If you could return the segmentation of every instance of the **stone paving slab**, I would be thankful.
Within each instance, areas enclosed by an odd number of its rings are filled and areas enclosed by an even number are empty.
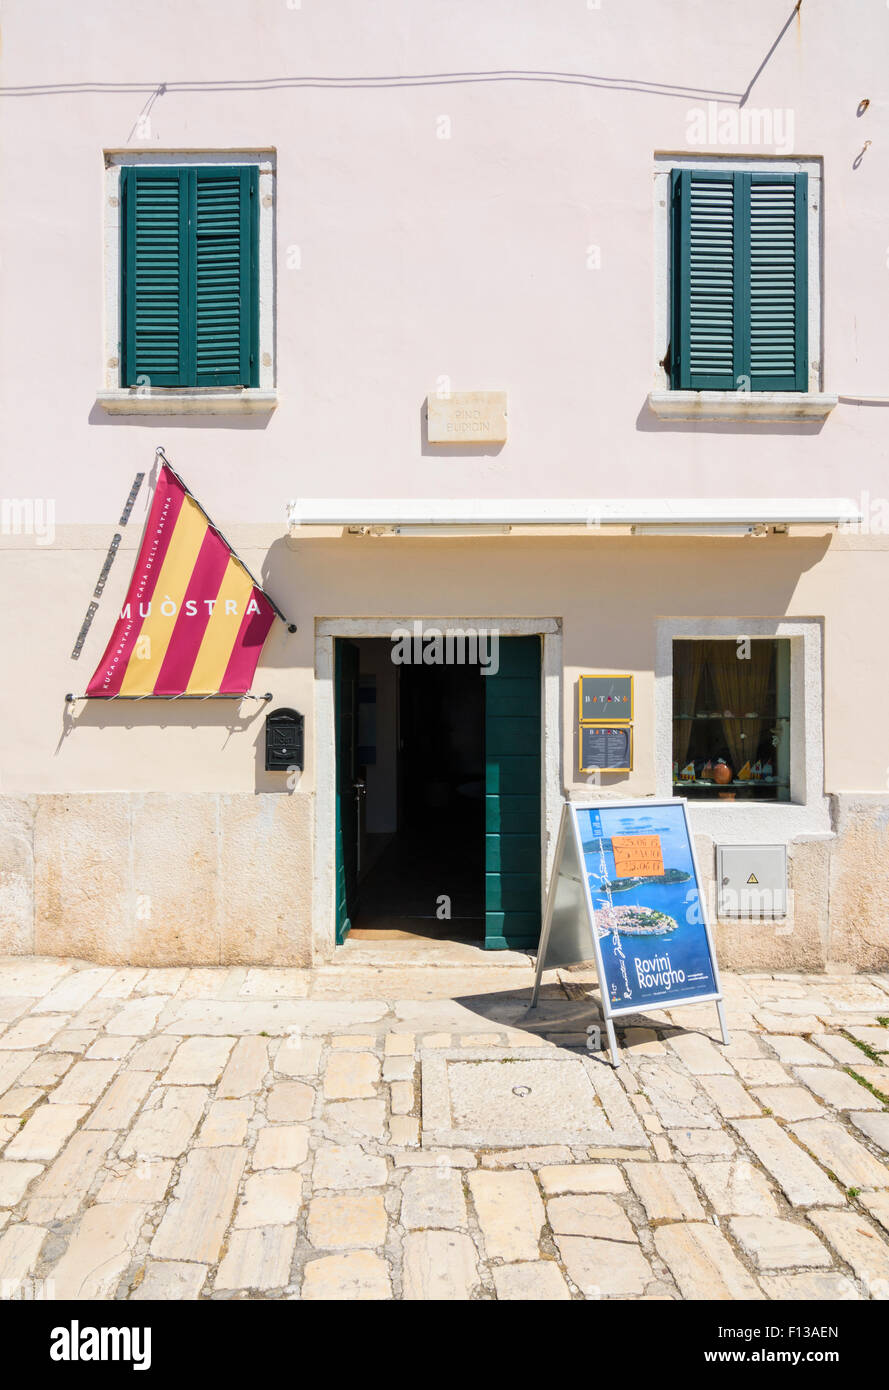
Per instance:
[[[731,1044],[723,1046],[710,1005],[622,1019],[620,1067],[587,1050],[587,1026],[601,1021],[594,974],[585,968],[552,972],[537,1010],[529,1010],[530,958],[515,952],[502,964],[472,949],[407,945],[403,956],[361,943],[321,969],[103,967],[41,958],[0,958],[0,1296],[94,1299],[549,1300],[671,1299],[882,1300],[889,1296],[889,1032],[889,975],[727,974],[725,989]]]
[[[421,1052],[423,1111],[422,1145],[479,1148],[583,1143],[592,1147],[648,1147],[648,1140],[611,1070],[603,1061],[560,1051],[524,1049],[517,1055],[507,1050],[467,1049]]]

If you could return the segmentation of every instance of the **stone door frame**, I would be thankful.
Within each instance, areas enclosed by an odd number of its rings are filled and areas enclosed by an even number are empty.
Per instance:
[[[335,951],[335,869],[336,855],[335,800],[336,793],[334,665],[334,639],[390,638],[395,628],[410,628],[418,619],[426,627],[496,630],[501,637],[540,635],[542,639],[541,674],[541,882],[544,895],[552,862],[562,803],[562,630],[561,619],[487,616],[416,614],[406,616],[325,618],[315,620],[315,676],[314,687],[316,758],[311,945],[313,962],[329,960]]]

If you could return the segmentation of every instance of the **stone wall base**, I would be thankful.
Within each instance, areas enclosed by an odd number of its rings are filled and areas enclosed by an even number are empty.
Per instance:
[[[89,793],[0,799],[0,953],[32,953],[84,959],[100,963],[156,966],[241,964],[310,965],[312,826],[310,797],[272,793],[243,794]]]
[[[308,794],[259,793],[231,794],[101,793],[0,798],[0,954],[39,954],[78,958],[104,964],[171,965],[311,965],[312,799]],[[715,852],[710,837],[697,836],[699,861],[709,900],[719,963],[728,969],[861,971],[889,969],[889,795],[841,793],[831,797],[834,835],[796,840],[789,845],[790,909],[786,920],[715,920]]]
[[[830,795],[832,834],[825,837],[803,837],[788,844],[789,905],[787,918],[781,920],[717,920],[713,926],[718,960],[726,969],[851,972],[889,969],[889,795],[874,793],[839,793]],[[715,904],[715,845],[709,836],[696,838],[699,862],[708,886],[708,902]]]

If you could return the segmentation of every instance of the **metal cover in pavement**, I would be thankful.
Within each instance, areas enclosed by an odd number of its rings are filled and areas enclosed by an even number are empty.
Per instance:
[[[516,1147],[559,1144],[609,1148],[649,1148],[649,1141],[612,1068],[602,1061],[552,1048],[510,1050],[490,1048],[421,1051],[423,1145],[478,1148]]]

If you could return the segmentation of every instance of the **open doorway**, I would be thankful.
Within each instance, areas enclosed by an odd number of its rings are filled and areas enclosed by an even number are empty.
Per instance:
[[[482,942],[485,924],[484,801],[484,683],[478,663],[462,665],[394,664],[391,640],[368,637],[348,644],[356,653],[354,775],[342,794],[353,799],[355,812],[344,814],[344,832],[355,837],[355,890],[349,912],[352,936],[377,940],[421,937]]]
[[[493,950],[535,946],[539,938],[541,910],[541,643],[539,635],[503,636],[491,628],[493,659],[480,661],[481,638],[473,655],[427,659],[427,654],[394,660],[393,638],[375,636],[334,639],[335,819],[335,895],[337,943],[349,935],[376,940],[408,938],[474,942]]]

